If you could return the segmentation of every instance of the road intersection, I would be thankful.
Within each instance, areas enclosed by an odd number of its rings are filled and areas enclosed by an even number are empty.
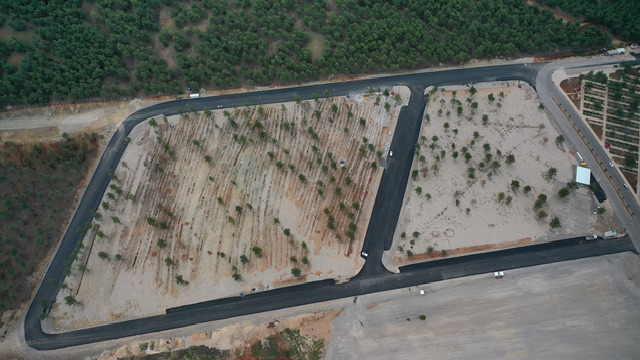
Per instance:
[[[55,299],[59,290],[51,284],[50,279],[58,283],[64,282],[64,264],[75,247],[82,239],[82,235],[74,231],[67,231],[26,314],[24,328],[27,345],[39,350],[56,349],[193,325],[198,323],[405,287],[436,281],[496,271],[626,251],[635,251],[631,239],[638,249],[640,238],[639,230],[629,225],[629,236],[614,240],[585,241],[582,237],[539,245],[442,260],[402,267],[399,274],[391,274],[381,263],[382,253],[390,248],[393,234],[401,208],[425,105],[424,88],[434,85],[472,84],[481,82],[522,80],[534,85],[547,109],[552,109],[553,97],[562,104],[563,96],[552,83],[551,76],[554,70],[562,68],[562,64],[536,63],[458,69],[378,77],[363,80],[296,87],[196,99],[170,101],[145,108],[130,115],[112,137],[88,186],[69,227],[73,229],[90,220],[90,210],[96,210],[109,183],[109,169],[115,169],[126,148],[126,138],[135,126],[152,116],[177,114],[181,111],[227,108],[246,103],[255,105],[290,101],[298,96],[309,100],[315,95],[342,96],[374,88],[406,85],[412,90],[409,104],[401,110],[391,147],[394,154],[383,174],[363,248],[369,255],[361,272],[345,284],[335,285],[333,279],[238,297],[210,301],[166,310],[167,314],[57,334],[48,334],[43,331],[40,319],[41,312],[40,299]],[[566,123],[559,119],[557,106],[551,111],[568,138],[581,150],[577,136]],[[620,200],[609,184],[603,183],[604,187],[617,209],[622,209]],[[622,222],[633,224],[634,219],[625,218]],[[578,66],[589,65],[589,61],[583,60]],[[578,115],[571,115],[573,119],[579,119]],[[601,160],[602,154],[595,152]]]

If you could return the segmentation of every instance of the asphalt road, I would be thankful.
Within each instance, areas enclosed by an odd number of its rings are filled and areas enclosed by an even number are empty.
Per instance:
[[[393,234],[395,230],[402,206],[404,195],[411,169],[414,151],[414,146],[417,142],[422,121],[422,117],[426,104],[423,94],[425,88],[421,86],[412,86],[408,105],[401,109],[389,151],[393,151],[394,156],[387,158],[387,165],[383,174],[372,212],[371,219],[366,233],[362,252],[368,254],[366,263],[359,273],[355,278],[372,276],[389,272],[382,263],[383,252],[391,247]]]
[[[461,69],[391,76],[355,81],[296,87],[189,100],[177,100],[155,105],[136,112],[129,116],[111,139],[91,180],[57,252],[26,314],[24,327],[26,343],[37,350],[55,349],[187,326],[201,322],[249,314],[413,285],[455,277],[499,270],[504,266],[520,267],[587,256],[596,256],[605,253],[634,250],[627,242],[613,246],[609,241],[601,248],[583,244],[574,244],[572,250],[555,254],[555,250],[526,252],[502,263],[490,261],[477,265],[473,257],[461,257],[459,262],[431,263],[447,264],[435,269],[433,264],[424,269],[404,268],[400,275],[388,273],[381,264],[382,251],[389,248],[408,179],[414,146],[418,136],[424,103],[421,90],[432,85],[468,84],[477,82],[519,80],[535,84],[538,71],[545,64],[523,64]],[[90,220],[90,210],[96,210],[109,182],[108,171],[116,167],[126,148],[125,138],[136,125],[152,116],[176,114],[180,111],[226,108],[247,103],[253,105],[290,101],[299,96],[304,99],[311,99],[314,95],[327,93],[331,96],[342,96],[350,93],[366,91],[370,87],[390,88],[395,85],[407,85],[413,90],[409,105],[403,109],[391,145],[394,155],[384,173],[366,236],[364,248],[370,255],[362,272],[346,284],[336,286],[327,282],[298,286],[246,296],[196,304],[194,308],[181,311],[170,310],[168,314],[60,334],[43,333],[39,317],[42,312],[40,299],[56,299],[58,289],[50,284],[51,279],[59,283],[64,281],[64,264],[82,236],[74,230]],[[558,244],[558,249],[569,249]]]
[[[581,238],[565,240],[545,244],[435,261],[401,268],[401,274],[389,273],[356,279],[336,286],[332,280],[328,280],[237,297],[210,301],[166,310],[168,314],[121,322],[108,325],[58,334],[32,333],[28,335],[24,330],[28,345],[39,350],[49,350],[155,332],[194,325],[200,323],[309,304],[420,285],[450,279],[492,272],[498,270],[505,270],[629,251],[635,251],[629,239],[601,240],[589,242]]]

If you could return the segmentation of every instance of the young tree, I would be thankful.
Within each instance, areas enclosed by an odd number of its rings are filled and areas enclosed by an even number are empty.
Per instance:
[[[110,260],[110,256],[108,255],[109,254],[103,251],[101,251],[98,253],[98,257],[101,259],[106,260]]]
[[[77,304],[78,304],[78,302],[75,297],[74,297],[70,295],[64,297],[65,304],[69,306],[73,306]]]
[[[293,268],[292,267],[291,272],[296,278],[299,278],[300,277],[302,272],[301,273],[301,269],[297,268]]]
[[[539,194],[534,204],[534,209],[538,210],[539,209],[540,209],[546,204],[547,196],[544,194]]]
[[[558,194],[561,198],[565,198],[569,196],[570,194],[570,190],[568,188],[564,187],[559,190]]]
[[[259,257],[261,256],[263,252],[261,248],[259,247],[254,247],[253,246],[252,251],[255,255]]]
[[[549,224],[552,229],[560,228],[561,227],[561,223],[559,218],[558,217],[554,217],[550,222]]]
[[[515,156],[512,154],[508,154],[505,159],[505,163],[508,165],[515,163]]]
[[[176,275],[175,279],[177,284],[180,285],[188,285],[189,282],[185,280],[184,279],[182,275]]]
[[[249,263],[249,260],[247,256],[243,254],[243,255],[240,256],[240,259],[241,263],[245,264]]]
[[[519,189],[520,185],[520,182],[517,180],[512,180],[511,184],[511,188],[513,192],[515,192]]]

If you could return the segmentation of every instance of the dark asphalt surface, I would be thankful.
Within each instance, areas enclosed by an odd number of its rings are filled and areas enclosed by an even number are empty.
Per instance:
[[[112,137],[91,180],[57,252],[26,314],[24,327],[26,343],[35,349],[50,350],[187,326],[202,322],[226,318],[416,285],[439,280],[511,268],[633,250],[628,240],[599,242],[585,244],[575,243],[569,246],[558,243],[548,249],[529,247],[522,253],[497,252],[485,258],[474,255],[428,263],[420,267],[403,267],[400,274],[390,274],[380,262],[383,250],[389,248],[400,211],[412,161],[414,145],[418,138],[422,113],[425,103],[421,93],[424,88],[433,85],[467,84],[490,81],[522,80],[534,84],[538,70],[543,64],[523,64],[473,68],[382,77],[364,80],[296,87],[189,100],[175,100],[145,108],[130,115]],[[180,111],[226,108],[247,103],[253,105],[291,101],[296,95],[309,100],[315,94],[337,96],[366,91],[370,87],[390,88],[395,85],[405,85],[413,89],[409,105],[402,110],[391,146],[394,154],[384,172],[365,239],[364,250],[370,255],[362,271],[346,284],[336,285],[330,280],[248,295],[243,298],[221,299],[169,310],[167,314],[59,334],[43,333],[39,317],[43,310],[40,304],[41,299],[55,299],[59,289],[49,284],[50,278],[61,284],[64,280],[64,264],[82,236],[74,230],[90,220],[90,210],[96,210],[109,183],[108,170],[115,169],[126,148],[125,138],[136,125],[152,116],[176,114]],[[500,262],[492,260],[496,253],[508,254]]]

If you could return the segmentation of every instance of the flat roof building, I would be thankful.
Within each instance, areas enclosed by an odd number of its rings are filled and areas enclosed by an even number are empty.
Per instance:
[[[578,184],[590,185],[590,183],[591,173],[589,168],[578,166],[576,166],[575,178],[575,182]]]

